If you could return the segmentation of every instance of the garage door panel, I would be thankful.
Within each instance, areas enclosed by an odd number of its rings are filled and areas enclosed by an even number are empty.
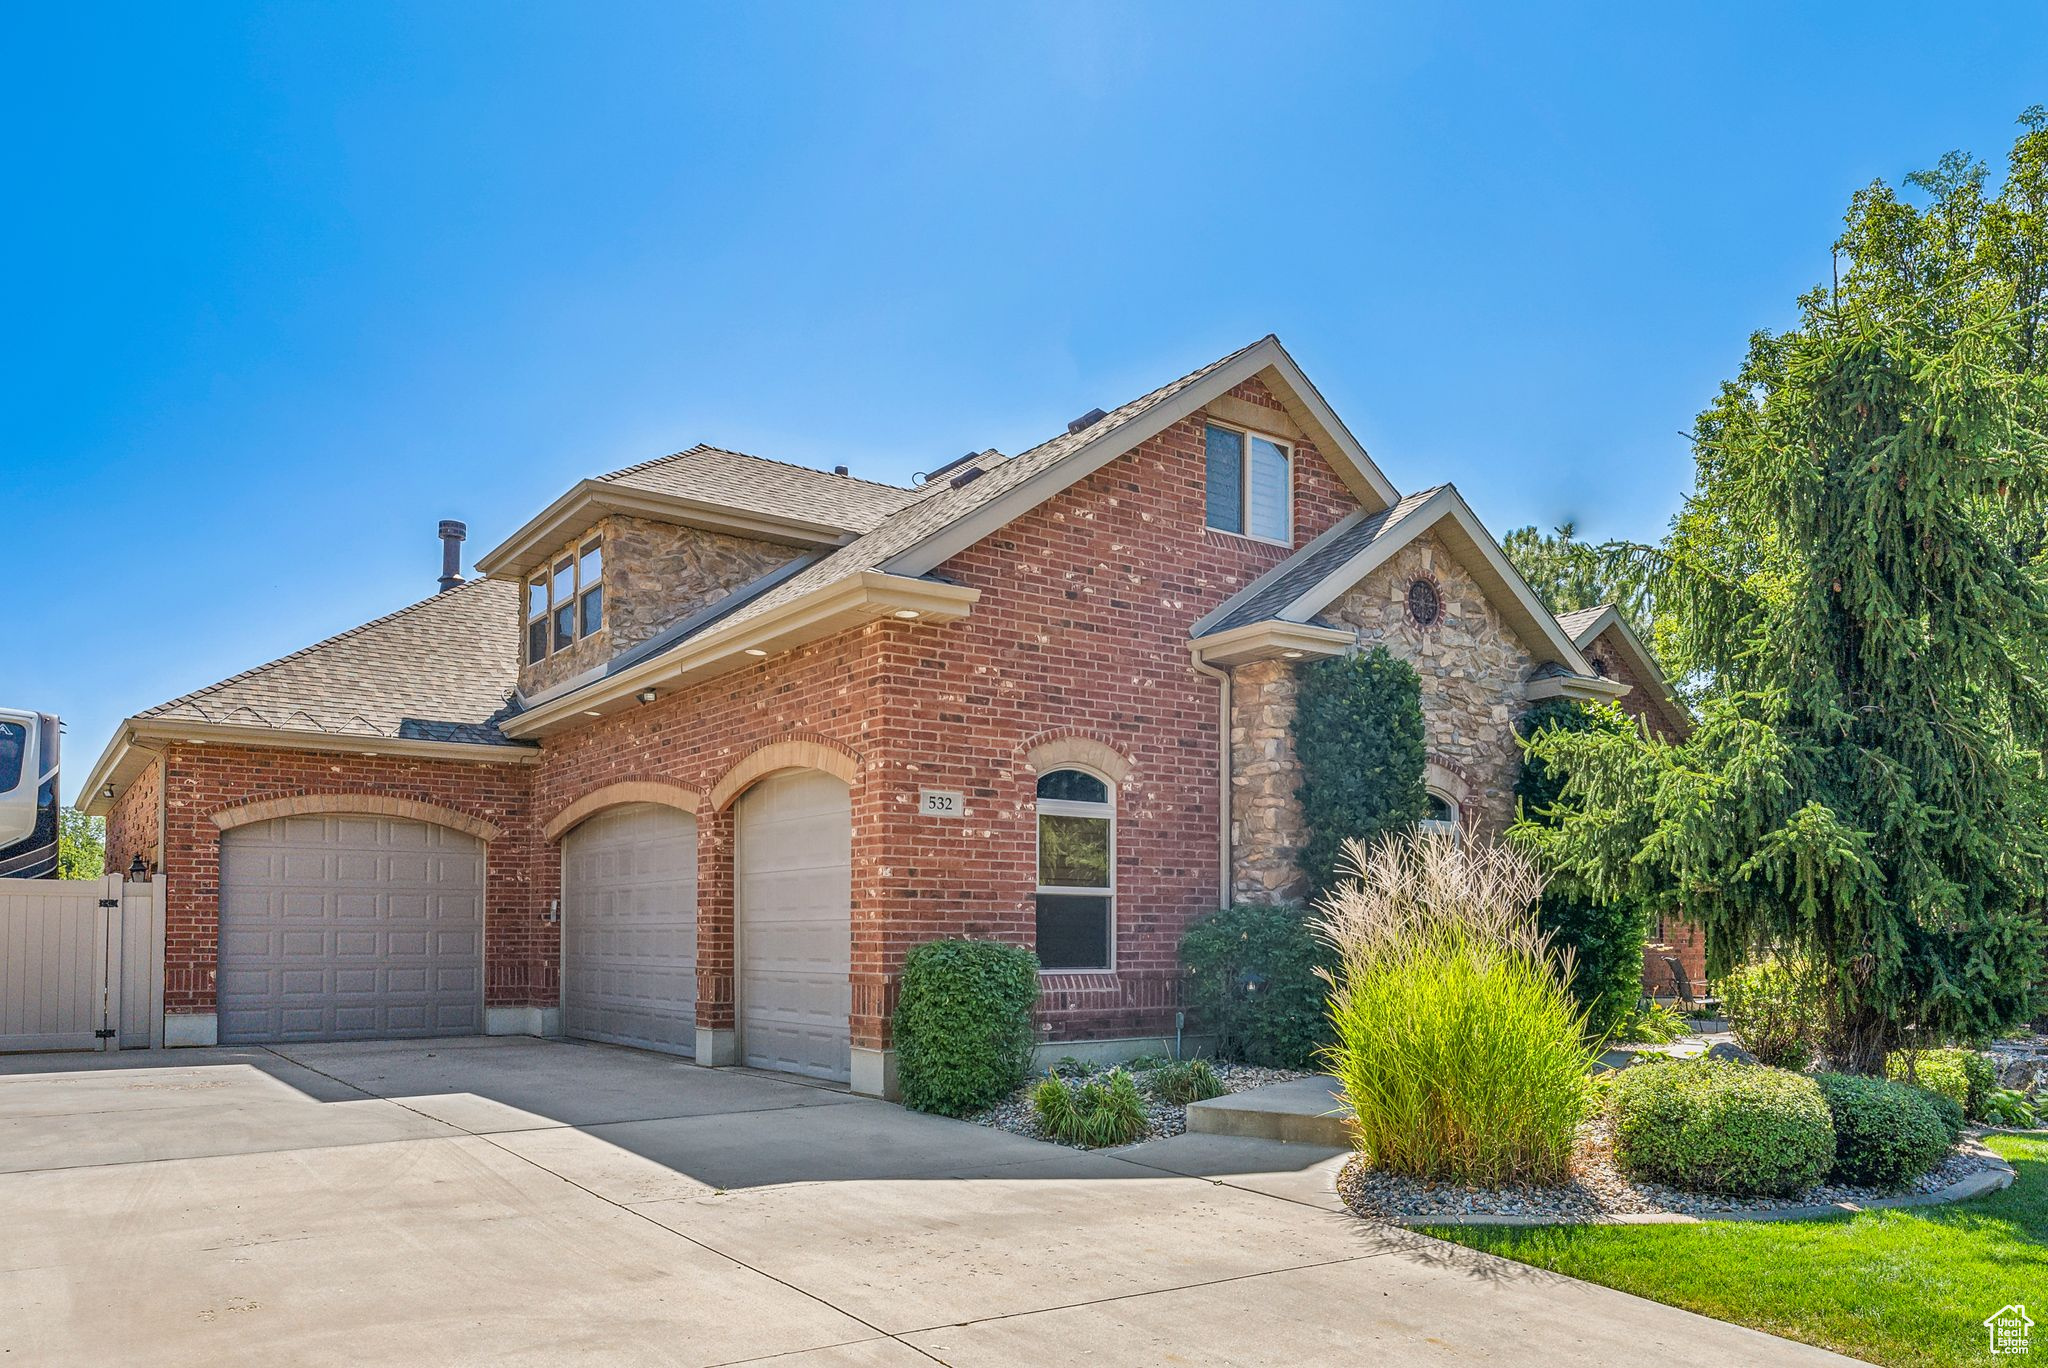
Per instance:
[[[738,925],[740,1052],[749,1065],[844,1081],[850,1076],[850,983],[851,824],[849,788],[827,775],[802,772],[769,777],[742,797],[736,810],[736,906]]]
[[[344,815],[296,817],[234,829],[223,836],[218,1006],[222,1041],[347,1039],[475,1033],[482,1028],[482,844],[472,837],[414,821]]]
[[[697,825],[692,815],[658,805],[629,805],[598,813],[564,837],[563,998],[565,1031],[574,1036],[692,1055],[695,1048],[697,890]]]

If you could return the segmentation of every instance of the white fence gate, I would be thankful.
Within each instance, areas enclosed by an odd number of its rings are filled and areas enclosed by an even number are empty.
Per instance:
[[[162,1046],[163,1023],[163,879],[125,884],[118,875],[96,881],[0,880],[0,1051],[97,1050]]]

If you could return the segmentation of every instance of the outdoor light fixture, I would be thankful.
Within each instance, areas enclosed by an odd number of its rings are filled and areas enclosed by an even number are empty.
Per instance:
[[[114,798],[115,794],[115,788],[110,782],[103,787],[103,796],[110,800]]]
[[[656,690],[650,687],[642,690],[637,695],[638,701],[643,704],[650,704],[656,700],[657,696]]]
[[[128,878],[132,881],[142,881],[148,878],[148,869],[143,857],[138,853],[133,859],[128,871]]]
[[[905,610],[898,610],[894,615],[896,618],[904,620],[913,620],[918,618],[921,614],[916,610],[903,609]]]
[[[768,654],[766,650],[759,648],[745,648],[744,653],[749,656],[754,657],[764,657]]]
[[[1282,653],[1284,659],[1300,659],[1304,654],[1298,650],[1289,650]]]

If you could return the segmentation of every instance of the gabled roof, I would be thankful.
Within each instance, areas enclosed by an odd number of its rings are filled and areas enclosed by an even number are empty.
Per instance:
[[[906,504],[920,498],[922,492],[699,444],[691,449],[596,477],[600,482],[854,531],[867,532]]]
[[[547,726],[575,700],[656,675],[663,657],[701,656],[712,639],[739,636],[819,595],[842,595],[858,583],[888,592],[910,593],[903,582],[920,580],[953,556],[1249,379],[1260,376],[1365,508],[1376,511],[1397,503],[1401,497],[1275,338],[1270,335],[1124,404],[1083,429],[1063,433],[1010,459],[979,459],[980,476],[957,484],[958,470],[906,494],[905,502],[873,527],[788,578],[763,586],[749,602],[722,601],[719,617],[649,660],[537,706],[513,726],[516,734],[531,734]]]
[[[328,735],[343,741],[375,738],[518,746],[498,729],[510,711],[507,699],[517,679],[517,586],[478,579],[136,715],[136,720],[170,720]]]
[[[1685,736],[1692,728],[1691,712],[1671,688],[1665,675],[1647,646],[1633,630],[1614,604],[1604,604],[1591,608],[1571,611],[1557,615],[1559,623],[1583,651],[1603,637],[1608,637],[1627,659],[1631,672],[1649,683],[1645,691],[1649,701],[1678,736]]]
[[[1516,570],[1453,485],[1446,484],[1405,498],[1381,515],[1343,521],[1250,584],[1195,625],[1195,642],[1267,621],[1285,624],[1310,624],[1336,600],[1422,534],[1434,531],[1480,586],[1494,606],[1539,662],[1553,658],[1574,676],[1594,681],[1591,665]]]

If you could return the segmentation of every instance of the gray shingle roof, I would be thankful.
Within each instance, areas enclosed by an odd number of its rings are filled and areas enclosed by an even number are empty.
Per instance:
[[[140,717],[366,738],[390,738],[521,746],[498,730],[511,710],[505,699],[517,681],[517,585],[496,580],[476,580],[142,713]]]
[[[793,600],[882,564],[1014,489],[1096,439],[1133,420],[1260,344],[1254,342],[1121,406],[1081,432],[1064,433],[1017,456],[988,466],[986,474],[956,489],[944,478],[913,492],[913,500],[864,535],[724,618],[721,625],[749,620]]]
[[[922,490],[907,489],[701,445],[685,451],[599,476],[602,482],[774,516],[787,517],[863,533],[874,528],[899,509],[923,496]]]
[[[1312,542],[1235,596],[1199,634],[1205,636],[1277,617],[1287,606],[1382,537],[1398,529],[1442,485],[1408,494],[1391,507],[1369,516],[1351,526]]]
[[[1590,628],[1596,620],[1606,613],[1611,605],[1603,604],[1595,607],[1556,614],[1557,621],[1575,645],[1581,645],[1584,632]]]

